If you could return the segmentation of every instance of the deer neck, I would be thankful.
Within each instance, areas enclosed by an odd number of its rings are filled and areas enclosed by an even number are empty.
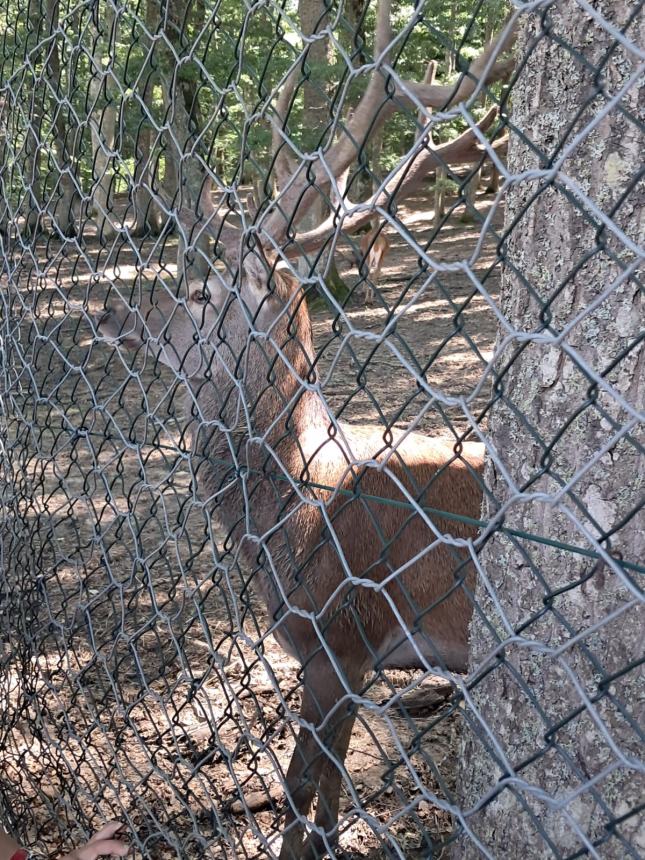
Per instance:
[[[213,499],[214,513],[233,537],[240,537],[250,531],[256,535],[267,533],[285,514],[285,508],[298,501],[294,489],[307,470],[312,438],[324,437],[330,423],[321,395],[311,385],[315,384],[311,324],[304,300],[291,320],[273,334],[272,338],[281,348],[277,351],[261,339],[232,344],[232,352],[246,350],[239,384],[230,383],[223,392],[212,383],[202,384],[192,395],[197,416],[193,432],[193,454],[200,497]]]

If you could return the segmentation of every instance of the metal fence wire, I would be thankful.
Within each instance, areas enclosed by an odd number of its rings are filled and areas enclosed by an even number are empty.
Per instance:
[[[1,508],[0,529],[0,823],[34,851],[58,857],[111,818],[124,821],[136,857],[615,858],[645,857],[642,640],[644,371],[640,266],[643,259],[643,4],[626,0],[488,0],[256,0],[3,0],[0,21]]]

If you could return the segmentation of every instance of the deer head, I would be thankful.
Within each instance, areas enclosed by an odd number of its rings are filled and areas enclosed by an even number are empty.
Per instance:
[[[209,389],[209,397],[222,404],[228,401],[231,388],[242,383],[255,399],[273,385],[273,396],[284,402],[289,401],[312,372],[311,329],[302,287],[286,265],[256,242],[253,249],[230,253],[230,258],[238,257],[237,265],[231,263],[223,270],[213,267],[207,281],[191,281],[176,290],[157,278],[150,291],[129,302],[120,296],[112,296],[105,310],[94,320],[100,338],[133,351],[145,346],[157,360],[171,368],[195,393]]]

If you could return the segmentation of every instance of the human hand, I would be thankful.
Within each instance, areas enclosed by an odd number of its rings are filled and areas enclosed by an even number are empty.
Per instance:
[[[97,858],[111,855],[115,855],[119,857],[123,857],[129,852],[129,845],[122,841],[114,838],[116,834],[122,826],[121,822],[111,822],[106,825],[91,838],[88,843],[77,848],[65,856],[62,860],[97,860]]]

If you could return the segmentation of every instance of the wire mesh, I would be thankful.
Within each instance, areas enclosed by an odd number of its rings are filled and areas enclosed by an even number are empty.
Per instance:
[[[108,819],[125,821],[136,857],[242,857],[640,857],[643,853],[642,677],[643,470],[642,198],[642,3],[437,2],[166,0],[5,0],[1,24],[0,119],[1,388],[0,651],[0,821],[22,843],[47,855],[71,848]]]

